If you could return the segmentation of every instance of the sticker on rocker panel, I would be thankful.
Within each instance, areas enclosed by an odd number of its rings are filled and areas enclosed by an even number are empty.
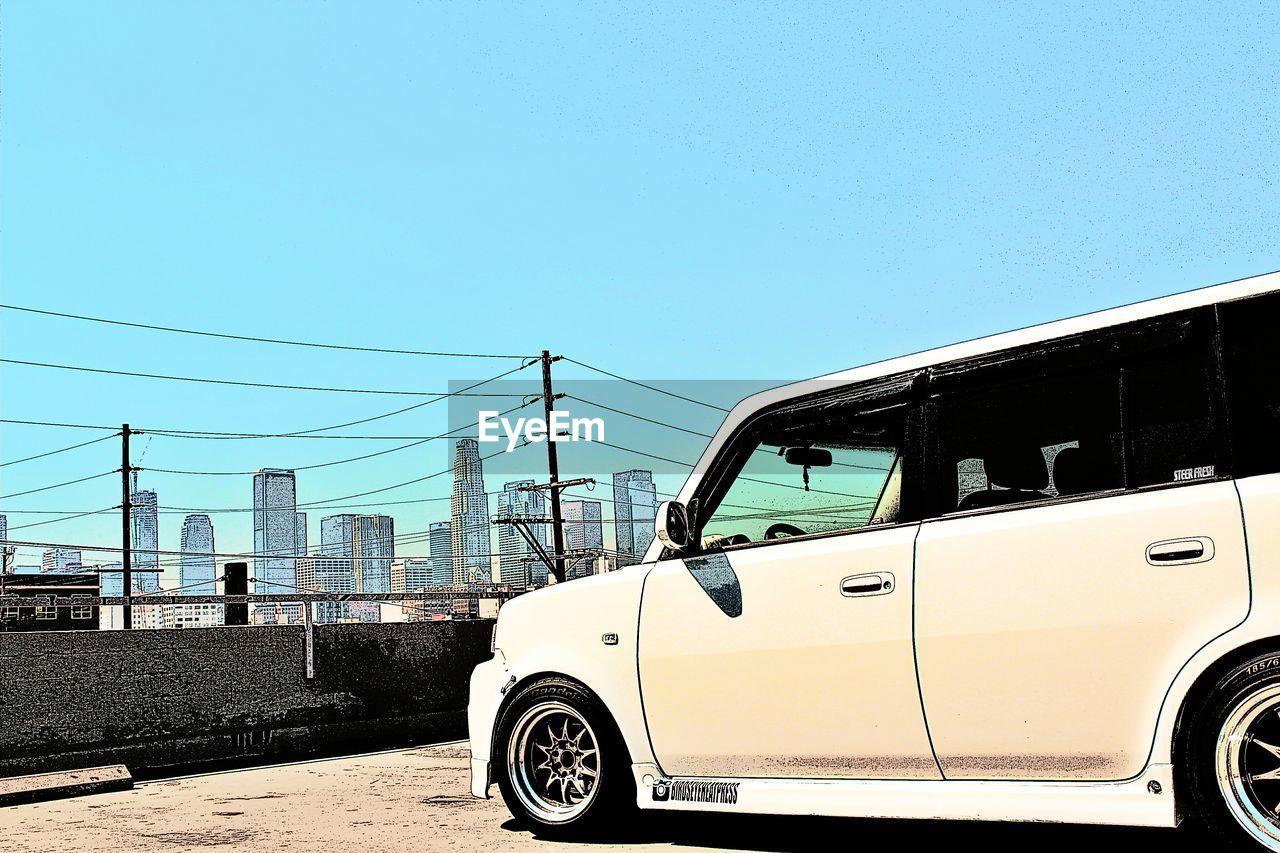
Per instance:
[[[729,805],[738,804],[738,782],[699,781],[683,780],[679,781],[658,780],[652,788],[652,799],[657,802],[677,801]]]

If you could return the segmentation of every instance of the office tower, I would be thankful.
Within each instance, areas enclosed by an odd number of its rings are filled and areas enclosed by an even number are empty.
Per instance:
[[[155,592],[159,591],[158,518],[158,500],[155,490],[140,490],[138,484],[138,471],[131,471],[131,523],[132,553],[131,560],[134,592]]]
[[[619,567],[639,563],[655,536],[655,523],[657,500],[651,470],[631,470],[614,474],[613,483],[614,518],[615,522],[617,561]]]
[[[97,569],[99,577],[100,595],[104,596],[123,596],[123,569],[120,561],[98,565]],[[99,629],[104,630],[119,630],[123,628],[123,606],[116,605],[99,607]]]
[[[8,539],[7,516],[0,513],[0,573],[8,572],[13,562],[13,558],[16,551],[15,547],[6,544]]]
[[[432,574],[431,563],[430,559],[410,558],[394,560],[391,564],[390,571],[390,590],[394,593],[402,593],[413,592],[432,585]]]
[[[204,514],[192,514],[185,517],[181,534],[179,576],[179,593],[186,595],[216,595],[215,581],[216,571],[214,552],[214,532],[210,517]]]
[[[529,585],[542,586],[546,584],[547,566],[537,558],[537,552],[513,524],[500,524],[498,528],[500,563],[500,582],[522,589]],[[521,491],[519,487],[535,485],[533,479],[504,483],[503,490],[498,496],[498,517],[503,518],[539,518],[545,515],[545,496],[539,491]],[[547,539],[546,528],[543,524],[528,525],[526,531],[545,549]]]
[[[449,585],[454,582],[453,567],[454,562],[451,531],[452,523],[447,521],[429,523],[429,555],[431,571],[430,584],[435,585]]]
[[[308,548],[307,525],[307,514],[304,512],[297,512],[295,518],[295,538],[296,552],[297,556],[306,556]]]
[[[603,529],[601,503],[596,501],[577,500],[562,503],[562,514],[565,524],[565,536],[566,550],[593,552],[587,555],[577,555],[568,561],[567,577],[579,577],[593,573],[594,557],[603,551]]]
[[[254,559],[253,570],[255,592],[261,594],[283,594],[297,592],[296,558],[298,554],[298,514],[296,508],[296,480],[294,470],[268,468],[257,471],[253,477]],[[298,604],[255,605],[255,622],[262,624],[301,621],[301,608]]]
[[[491,576],[491,540],[487,496],[484,489],[482,461],[479,456],[478,443],[473,439],[461,439],[455,445],[454,478],[451,504],[452,514],[452,527],[451,532],[454,563],[453,579],[455,583],[488,583]]]
[[[357,592],[376,593],[390,591],[390,568],[394,555],[394,519],[385,515],[355,515],[353,522],[353,547],[355,587]]]
[[[82,556],[80,550],[72,548],[49,548],[43,552],[41,572],[67,572],[79,570],[82,564]]]
[[[352,560],[346,556],[300,556],[297,561],[298,586],[306,591],[340,593],[356,592]],[[315,621],[321,623],[334,623],[348,620],[351,615],[351,602],[320,601],[316,603],[314,611]]]

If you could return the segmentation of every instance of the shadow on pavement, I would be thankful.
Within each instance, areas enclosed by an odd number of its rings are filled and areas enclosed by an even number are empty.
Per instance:
[[[1212,843],[1193,830],[1148,829],[1047,824],[1018,824],[934,821],[903,821],[713,814],[691,815],[648,813],[635,825],[598,839],[596,843],[678,845],[749,851],[797,851],[827,851],[840,846],[899,851],[965,849],[988,851],[1014,851],[1056,849],[1087,850],[1096,853],[1113,850],[1158,849],[1163,853],[1202,852],[1212,848]],[[502,829],[514,832],[525,832],[515,821],[507,821]],[[588,850],[593,843],[582,843]]]

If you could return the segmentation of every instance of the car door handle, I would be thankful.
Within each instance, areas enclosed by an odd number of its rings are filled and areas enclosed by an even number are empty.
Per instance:
[[[852,576],[842,579],[840,586],[841,594],[847,597],[861,597],[887,594],[892,592],[895,586],[893,573],[877,572]]]
[[[1162,566],[1180,565],[1204,562],[1213,559],[1215,552],[1213,540],[1207,537],[1190,537],[1188,538],[1161,541],[1149,545],[1146,551],[1146,558],[1149,564]]]

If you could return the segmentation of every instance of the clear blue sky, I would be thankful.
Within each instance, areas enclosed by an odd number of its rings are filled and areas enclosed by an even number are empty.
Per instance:
[[[1,284],[4,302],[142,322],[413,349],[558,352],[640,378],[796,379],[946,342],[1280,268],[1280,68],[1275,61],[1276,5],[1239,3],[1209,11],[1199,4],[526,4],[66,2],[7,0],[0,15]],[[0,352],[7,358],[261,381],[428,390],[497,372],[498,365],[384,355],[336,354],[197,339],[0,312]],[[412,400],[182,385],[4,366],[0,404],[6,418],[258,431],[295,430],[375,414]],[[345,441],[188,442],[156,438],[146,449],[144,466],[225,469],[304,465],[385,447]],[[381,459],[299,474],[302,501],[370,490],[445,467],[444,446],[430,444]],[[115,467],[118,453],[111,442],[0,470],[2,495]],[[143,475],[167,506],[248,507],[250,479]],[[118,502],[116,482],[106,479],[0,502],[12,525],[46,519],[19,510],[89,510]],[[0,461],[80,440],[81,432],[3,426]],[[116,543],[116,519],[99,517],[23,530],[34,539]],[[446,422],[442,405],[370,425],[390,434],[432,434]],[[419,531],[448,513],[444,502],[396,508],[397,532]],[[247,516],[215,517],[219,551],[251,546]],[[382,495],[387,500],[446,495],[447,478]],[[180,516],[162,516],[162,547],[177,547]],[[716,419],[691,408],[686,423],[707,429]]]

